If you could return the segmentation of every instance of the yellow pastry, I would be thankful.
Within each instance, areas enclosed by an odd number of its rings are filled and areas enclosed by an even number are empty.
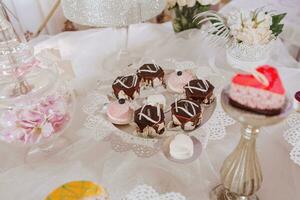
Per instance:
[[[47,196],[45,200],[96,200],[100,199],[107,200],[107,194],[104,188],[92,182],[88,181],[73,181],[75,182],[70,182],[65,184],[61,186],[55,190],[48,196]]]

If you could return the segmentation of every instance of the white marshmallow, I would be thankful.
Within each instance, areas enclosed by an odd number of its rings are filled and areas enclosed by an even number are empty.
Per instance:
[[[194,153],[194,145],[192,139],[188,136],[184,134],[179,134],[175,136],[175,138],[171,141],[170,146],[170,155],[174,158],[180,160],[187,159],[192,157]]]

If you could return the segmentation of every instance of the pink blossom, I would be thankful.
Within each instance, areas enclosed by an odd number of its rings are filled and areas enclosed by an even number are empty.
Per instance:
[[[23,141],[25,143],[37,143],[43,138],[49,137],[53,134],[58,132],[62,130],[64,126],[69,120],[69,116],[66,111],[66,104],[64,98],[60,96],[49,96],[37,105],[24,108],[20,109],[15,109],[4,112],[0,117],[0,125],[3,127],[0,133],[0,139],[10,142],[17,140]]]

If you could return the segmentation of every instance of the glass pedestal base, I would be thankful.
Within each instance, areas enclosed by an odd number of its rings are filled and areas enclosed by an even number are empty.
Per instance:
[[[247,196],[240,196],[234,193],[232,193],[222,185],[217,185],[210,193],[210,200],[259,200],[258,196],[257,195]]]
[[[137,55],[135,55],[129,51],[125,49],[123,49],[116,53],[114,53],[110,55],[103,61],[101,69],[107,71],[116,76],[127,74],[128,72],[129,67],[131,67],[137,64],[142,59]]]
[[[67,146],[71,144],[71,142],[66,138],[61,136],[54,140],[44,144],[31,147],[29,149],[25,158],[25,162],[28,163],[34,163],[39,162],[50,157],[51,156],[59,152]]]

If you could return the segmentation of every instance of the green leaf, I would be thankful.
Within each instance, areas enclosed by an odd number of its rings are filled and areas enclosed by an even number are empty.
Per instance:
[[[173,20],[173,28],[176,33],[180,32],[181,30],[182,32],[182,27],[179,21],[177,20]]]
[[[280,24],[280,23],[286,15],[288,13],[281,13],[283,14],[273,15],[272,18],[272,24]]]
[[[284,25],[282,24],[280,24],[274,27],[271,27],[272,33],[277,37],[283,30]]]
[[[270,29],[275,36],[277,37],[283,30],[284,25],[282,24],[280,24],[280,23],[286,15],[286,13],[281,13],[283,14],[273,15],[272,18],[272,24],[270,28]]]
[[[188,20],[184,17],[182,16],[180,19],[183,26],[186,26],[188,24]]]

